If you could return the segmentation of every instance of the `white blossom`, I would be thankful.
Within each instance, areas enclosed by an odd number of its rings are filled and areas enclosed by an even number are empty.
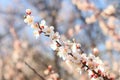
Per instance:
[[[83,60],[87,60],[87,55],[85,53],[80,55],[82,56],[80,57],[82,61]]]
[[[31,23],[31,28],[39,30],[39,27],[37,23],[33,23],[32,25]]]
[[[92,54],[89,54],[89,59],[90,59],[94,60],[95,58],[96,57]]]
[[[66,60],[67,54],[72,52],[71,51],[66,45],[66,47],[62,46],[63,47],[59,47],[59,49],[57,55],[63,59],[64,60]]]
[[[88,74],[89,76],[93,75],[93,72],[90,70],[88,70]]]
[[[38,31],[36,30],[34,30],[33,33],[36,38],[36,40],[39,36],[40,35]]]
[[[102,72],[104,72],[104,67],[100,65],[99,65],[97,69],[101,71]]]
[[[54,40],[50,46],[53,50],[56,50],[58,47],[57,48],[57,44]]]
[[[56,41],[58,41],[60,37],[60,36],[58,32],[55,33],[49,37],[53,40]]]
[[[45,26],[46,25],[46,21],[45,20],[41,20],[40,26]]]
[[[24,18],[24,22],[30,25],[33,24],[33,20],[34,22],[33,18],[34,20],[33,16],[27,15],[25,19]]]
[[[47,27],[49,26],[45,26],[45,27],[42,31],[46,34],[44,35],[52,36],[54,33],[54,27],[53,26]]]
[[[73,53],[76,53],[77,51],[76,43],[73,43],[72,48],[71,48]]]

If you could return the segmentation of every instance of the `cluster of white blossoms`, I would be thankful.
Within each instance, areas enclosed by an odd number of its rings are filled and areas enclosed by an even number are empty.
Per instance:
[[[47,36],[52,40],[52,44],[49,46],[55,51],[56,51],[58,56],[62,58],[62,59],[68,63],[68,62],[73,63],[78,67],[80,71],[87,71],[91,79],[94,79],[103,78],[103,80],[115,80],[108,75],[106,75],[106,71],[104,69],[104,65],[100,58],[98,57],[96,57],[92,54],[91,54],[87,56],[81,48],[81,45],[80,44],[75,42],[75,40],[71,41],[62,41],[60,37],[59,33],[54,31],[54,27],[52,26],[48,27],[50,26],[47,26],[45,20],[43,20],[39,23],[40,22],[34,22],[34,19],[32,15],[31,17],[31,11],[32,10],[28,9],[26,11],[26,16],[24,22],[31,25],[31,29],[32,27],[34,31],[33,32],[36,38],[38,38],[41,33],[42,33],[46,36]]]

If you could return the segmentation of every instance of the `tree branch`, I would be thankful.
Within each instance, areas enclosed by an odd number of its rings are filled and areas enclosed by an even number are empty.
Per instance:
[[[26,62],[24,62],[36,75],[40,77],[39,78],[43,79],[41,80],[47,80],[41,75],[33,68]]]

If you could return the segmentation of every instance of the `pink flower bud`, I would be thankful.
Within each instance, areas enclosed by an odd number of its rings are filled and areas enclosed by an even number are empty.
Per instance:
[[[29,15],[31,14],[31,9],[26,9],[26,14]]]

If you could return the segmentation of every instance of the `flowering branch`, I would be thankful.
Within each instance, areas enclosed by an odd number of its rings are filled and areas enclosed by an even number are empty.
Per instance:
[[[26,23],[32,27],[34,31],[33,32],[33,33],[37,39],[43,32],[44,35],[48,37],[52,40],[52,44],[49,46],[55,51],[56,51],[58,56],[63,59],[66,63],[70,64],[74,63],[72,64],[76,65],[80,72],[85,71],[87,71],[89,76],[90,76],[91,79],[96,79],[103,78],[105,80],[114,80],[114,78],[109,76],[110,75],[105,74],[107,73],[104,68],[104,65],[101,59],[98,58],[100,57],[95,57],[95,56],[91,54],[88,56],[86,55],[82,49],[80,44],[75,42],[75,40],[71,41],[62,41],[62,39],[60,37],[59,33],[54,31],[54,27],[52,26],[48,27],[46,24],[45,20],[43,20],[39,23],[40,22],[34,22],[34,19],[32,15],[31,17],[31,10],[29,9],[26,10],[26,15],[24,21]]]

